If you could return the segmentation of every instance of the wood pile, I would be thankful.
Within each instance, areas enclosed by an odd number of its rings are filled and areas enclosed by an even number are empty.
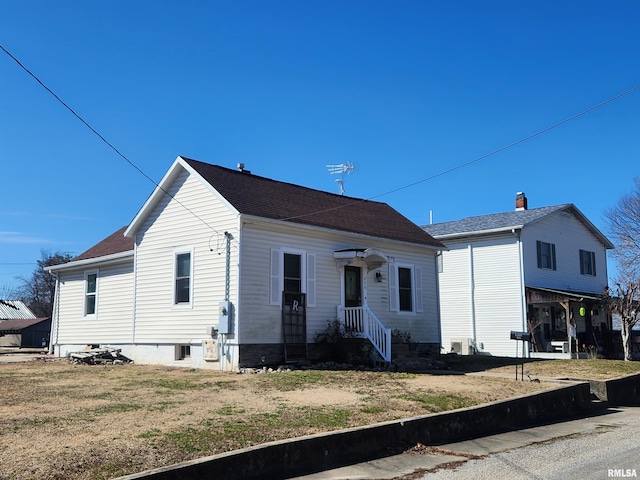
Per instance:
[[[120,353],[122,349],[108,348],[93,348],[77,352],[69,353],[68,358],[70,363],[75,364],[103,365],[107,364],[120,365],[127,363],[132,363],[132,360],[124,356]]]

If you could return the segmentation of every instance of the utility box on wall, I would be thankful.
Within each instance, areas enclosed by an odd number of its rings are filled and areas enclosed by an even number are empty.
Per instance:
[[[218,334],[232,334],[232,305],[230,301],[220,301],[219,306]]]

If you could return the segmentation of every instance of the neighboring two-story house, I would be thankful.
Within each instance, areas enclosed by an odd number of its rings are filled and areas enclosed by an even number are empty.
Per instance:
[[[611,324],[609,316],[600,306],[600,297],[607,285],[607,249],[613,248],[612,243],[572,204],[528,209],[527,198],[519,192],[515,211],[466,218],[462,220],[424,226],[425,230],[448,247],[440,254],[438,267],[441,311],[442,350],[506,356],[522,355],[522,342],[511,340],[510,331],[533,333],[533,341],[529,348],[533,356],[568,358],[577,351],[603,351],[610,341]]]
[[[317,334],[325,330],[328,322],[338,318],[348,329],[369,339],[384,360],[391,359],[391,330],[411,333],[411,339],[439,348],[440,341],[436,257],[445,246],[386,204],[328,193],[255,175],[242,167],[234,170],[178,157],[131,223],[66,264],[47,268],[57,279],[51,341],[55,353],[61,356],[89,345],[116,347],[138,363],[189,366],[233,371],[244,366],[269,365],[311,355]]]

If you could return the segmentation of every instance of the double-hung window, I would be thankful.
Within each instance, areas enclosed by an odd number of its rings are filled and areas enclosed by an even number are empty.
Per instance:
[[[423,311],[422,296],[422,283],[421,268],[411,265],[395,264],[391,263],[389,266],[389,306],[390,310],[403,314],[413,314]]]
[[[595,253],[590,251],[581,250],[579,251],[580,259],[580,273],[583,275],[596,276]]]
[[[193,259],[193,253],[190,249],[189,251],[176,251],[174,255],[174,305],[179,306],[190,306],[192,301]]]
[[[294,293],[302,293],[302,255],[291,253],[284,253],[283,256],[284,266],[283,270],[284,276],[284,291]]]
[[[270,305],[281,305],[283,292],[300,293],[306,293],[306,298],[307,306],[314,307],[316,303],[316,256],[301,250],[290,248],[271,248],[270,269]]]
[[[545,242],[541,241],[536,241],[537,249],[537,264],[538,268],[545,269],[556,270],[556,263],[555,244]]]
[[[84,309],[84,316],[95,316],[97,312],[97,302],[98,280],[98,274],[95,270],[94,272],[85,272],[85,286]]]

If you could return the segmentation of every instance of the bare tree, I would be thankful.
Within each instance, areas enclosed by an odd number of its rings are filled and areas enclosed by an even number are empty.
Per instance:
[[[617,262],[625,277],[636,279],[640,278],[640,178],[634,178],[635,188],[631,193],[623,195],[614,206],[605,210],[604,215],[609,228],[609,233],[615,245],[612,255]]]
[[[18,294],[16,293],[15,289],[8,286],[3,286],[1,287],[0,288],[0,300],[14,300],[18,298]]]
[[[640,281],[617,282],[612,290],[608,289],[605,293],[604,299],[609,311],[613,314],[619,315],[621,323],[621,334],[624,353],[624,360],[629,361],[633,360],[632,339],[632,329],[637,324],[640,319]]]
[[[20,290],[20,297],[34,313],[37,317],[50,317],[52,314],[55,291],[55,278],[43,269],[46,267],[66,263],[72,259],[72,254],[57,252],[53,254],[41,249],[41,260],[37,260],[37,268],[28,279],[22,278],[22,286]]]
[[[609,233],[615,245],[612,255],[618,265],[618,274],[613,291],[606,291],[605,298],[610,312],[618,314],[621,321],[621,333],[623,344],[625,360],[632,360],[632,329],[638,322],[640,313],[638,309],[640,298],[640,178],[634,178],[635,188],[631,192],[620,197],[615,205],[605,210],[604,215],[608,225]]]

